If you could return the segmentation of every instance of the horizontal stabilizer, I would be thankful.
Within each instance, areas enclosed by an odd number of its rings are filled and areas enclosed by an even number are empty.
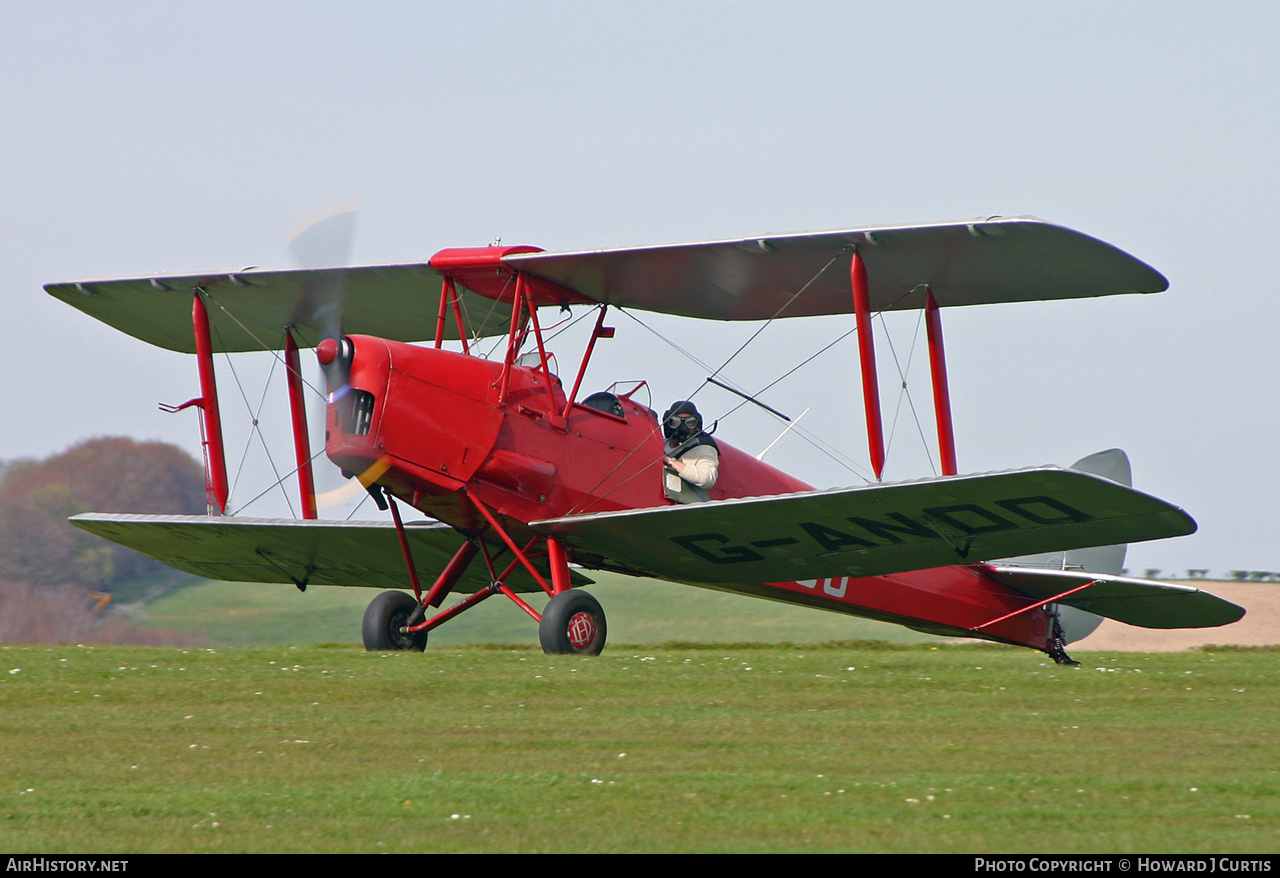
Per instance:
[[[342,297],[343,332],[408,342],[434,339],[442,277],[426,263],[389,265],[281,270],[249,270],[196,275],[76,281],[44,285],[50,294],[121,331],[162,348],[193,354],[192,297],[197,288],[205,292],[214,352],[281,350],[286,326],[297,328],[303,348],[318,343],[331,319],[324,311],[335,298],[335,286]],[[510,318],[510,306],[461,290],[461,306],[471,335],[484,336],[506,332]],[[445,323],[445,338],[458,338],[454,320]]]
[[[1076,571],[1044,570],[999,566],[986,571],[992,578],[1033,598],[1046,600],[1080,585],[1095,584],[1056,602],[1061,604],[1138,627],[1164,629],[1217,627],[1238,621],[1245,613],[1244,609],[1219,597],[1190,586],[1125,577]]]
[[[1041,552],[1164,538],[1192,533],[1196,523],[1180,509],[1151,496],[1086,473],[1049,466],[996,473],[947,477],[908,482],[566,517],[533,522],[531,526],[621,568],[660,578],[693,583],[771,582],[885,574]]]
[[[410,582],[393,522],[301,520],[168,515],[88,514],[71,517],[72,524],[149,556],[179,570],[217,580],[272,583],[296,583],[383,588],[407,588]],[[432,522],[407,524],[406,532],[418,574],[425,587],[431,584],[462,543],[462,535],[447,525]],[[472,564],[453,591],[473,594],[491,583],[484,564]],[[518,568],[506,582],[516,592],[536,592],[542,590],[524,568]],[[573,570],[575,585],[589,584],[591,580]]]

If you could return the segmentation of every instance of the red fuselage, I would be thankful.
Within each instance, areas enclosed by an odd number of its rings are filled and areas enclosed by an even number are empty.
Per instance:
[[[327,452],[335,464],[357,474],[386,456],[392,467],[378,480],[420,510],[469,534],[479,534],[485,524],[459,495],[464,487],[498,514],[516,534],[530,521],[574,514],[669,505],[663,491],[663,437],[654,411],[628,398],[618,398],[622,416],[575,404],[564,418],[566,395],[556,379],[548,383],[539,369],[513,366],[505,403],[498,402],[503,364],[441,349],[427,348],[355,335],[348,394],[329,408]],[[712,499],[809,491],[810,486],[721,442],[722,476],[709,493]],[[358,434],[345,429],[352,425],[347,414],[362,392],[372,397],[372,409]]]
[[[516,539],[533,537],[527,522],[572,515],[671,505],[664,492],[663,434],[653,411],[624,396],[618,399],[622,415],[575,404],[569,407],[559,380],[541,369],[501,363],[437,348],[421,347],[368,336],[353,336],[347,389],[328,406],[327,456],[349,473],[359,474],[380,463],[388,468],[377,480],[405,502],[473,537],[488,527],[466,495],[487,505]],[[941,633],[968,634],[1045,649],[1049,641],[1052,614],[1039,607],[973,632],[975,627],[1027,607],[1027,598],[986,576],[980,565],[942,568],[876,577],[752,584],[732,587],[734,591],[894,622]],[[717,439],[721,457],[720,478],[708,492],[712,500],[811,491],[808,485]],[[570,555],[590,567],[593,558]]]

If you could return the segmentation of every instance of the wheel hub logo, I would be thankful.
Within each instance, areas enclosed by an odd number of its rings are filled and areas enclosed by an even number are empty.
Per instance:
[[[585,649],[590,645],[594,638],[596,627],[593,619],[589,613],[579,612],[570,619],[567,630],[568,637],[574,648]]]

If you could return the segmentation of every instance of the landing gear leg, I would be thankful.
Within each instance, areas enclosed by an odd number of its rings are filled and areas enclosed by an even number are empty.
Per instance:
[[[598,655],[605,644],[607,629],[604,612],[597,600],[589,594],[577,589],[572,589],[553,596],[544,609],[539,627],[539,638],[544,653]]]
[[[409,634],[401,633],[401,629],[407,625],[412,614],[420,607],[413,597],[402,591],[386,591],[376,596],[366,609],[362,627],[363,644],[367,651],[394,651],[405,650],[419,652],[424,651],[427,641],[427,631]]]
[[[563,547],[553,538],[547,538],[547,551],[553,582],[549,585],[531,561],[528,553],[541,537],[536,534],[522,550],[505,530],[491,511],[475,497],[467,494],[473,505],[517,558],[505,573],[494,576],[494,584],[539,621],[539,639],[546,654],[574,654],[597,655],[602,650],[606,637],[605,613],[595,598],[572,587],[568,556]],[[523,564],[530,574],[551,598],[540,615],[501,583],[517,563]]]

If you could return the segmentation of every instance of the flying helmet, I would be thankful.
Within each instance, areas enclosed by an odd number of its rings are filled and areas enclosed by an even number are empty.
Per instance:
[[[702,428],[702,419],[694,404],[688,401],[676,401],[666,412],[663,417],[662,424],[664,437],[668,440],[677,443],[683,442],[700,432]]]

